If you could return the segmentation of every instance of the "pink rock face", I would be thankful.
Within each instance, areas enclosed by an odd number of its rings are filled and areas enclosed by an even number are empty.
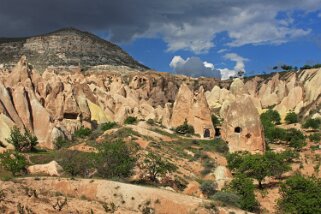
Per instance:
[[[215,133],[214,127],[213,127],[211,119],[211,113],[205,97],[204,90],[202,87],[195,94],[190,90],[186,84],[182,84],[179,90],[174,104],[173,111],[171,119],[171,126],[176,127],[182,125],[187,119],[188,124],[192,125],[195,129],[195,133],[200,135],[202,137],[214,137]]]
[[[226,112],[221,132],[222,134],[222,138],[227,141],[229,148],[229,152],[244,151],[248,151],[252,153],[261,153],[265,151],[265,145],[263,129],[258,112],[253,103],[251,99],[248,95],[244,95],[236,97],[235,101],[231,102]]]

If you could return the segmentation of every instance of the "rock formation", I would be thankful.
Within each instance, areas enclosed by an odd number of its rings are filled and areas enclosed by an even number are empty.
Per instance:
[[[174,103],[172,116],[171,119],[171,127],[176,127],[184,124],[185,120],[194,127],[195,133],[200,135],[202,137],[214,137],[215,131],[211,119],[211,113],[205,96],[203,87],[194,93],[190,90],[186,84],[182,84],[177,94],[176,99]]]

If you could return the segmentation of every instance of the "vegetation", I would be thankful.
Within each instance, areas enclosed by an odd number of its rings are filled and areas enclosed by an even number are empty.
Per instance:
[[[204,194],[208,197],[213,196],[216,192],[217,185],[212,181],[208,180],[204,180],[206,181],[202,181],[200,188],[203,194]]]
[[[238,174],[238,175],[234,177],[230,184],[230,189],[240,196],[239,204],[242,209],[253,212],[257,210],[259,205],[258,204],[255,197],[254,190],[255,188],[251,179],[242,174]]]
[[[214,127],[216,127],[220,125],[221,125],[220,119],[215,115],[213,114],[211,117],[212,123]]]
[[[37,144],[38,144],[38,140],[36,136],[32,135],[30,131],[27,129],[24,130],[24,134],[21,133],[19,129],[15,125],[11,130],[10,137],[7,139],[6,140],[14,146],[16,151],[23,152],[27,152],[34,151]]]
[[[16,152],[12,153],[13,152],[6,152],[2,154],[0,154],[0,160],[1,164],[4,168],[5,169],[11,172],[13,176],[15,176],[19,174],[24,173],[26,172],[26,168],[27,162],[24,156]]]
[[[282,174],[290,170],[290,163],[295,156],[293,153],[287,151],[283,153],[276,153],[269,151],[263,154],[253,154],[241,152],[234,153],[227,156],[228,166],[231,170],[233,170],[238,173],[240,173],[257,180],[259,184],[259,188],[263,189],[262,181],[268,176],[272,176],[278,178],[280,178]]]
[[[278,203],[279,211],[283,213],[300,213],[311,214],[320,213],[321,209],[321,180],[314,178],[307,178],[298,174],[293,176],[286,180],[286,182],[282,185],[280,190],[281,192],[281,198]]]
[[[155,121],[154,120],[150,118],[150,119],[147,120],[147,124],[151,125],[151,126],[155,125]]]
[[[263,125],[264,127],[266,126],[270,126],[270,124],[279,125],[281,123],[281,119],[280,115],[277,111],[270,109],[266,111],[267,112],[262,113],[260,117]]]
[[[89,177],[90,173],[94,170],[92,170],[93,166],[93,159],[91,154],[89,153],[82,152],[73,150],[63,150],[59,155],[57,159],[58,159],[58,163],[63,167],[64,171],[71,175],[73,177],[77,176],[84,177]]]
[[[99,148],[98,154],[95,154],[94,163],[94,167],[97,169],[98,175],[104,178],[124,178],[130,176],[132,173],[133,168],[135,164],[135,159],[131,157],[131,152],[129,147],[123,142],[118,140],[119,141],[109,142],[103,143]]]
[[[320,142],[321,140],[321,134],[319,133],[313,133],[315,134],[311,134],[309,137],[310,140],[316,143]]]
[[[189,134],[194,134],[195,132],[194,127],[188,124],[187,121],[188,120],[185,120],[183,125],[178,126],[175,130],[175,132],[182,135]]]
[[[237,194],[233,192],[226,191],[222,191],[214,194],[214,195],[210,198],[221,202],[225,205],[227,205],[235,207],[240,207],[240,203],[241,197]]]
[[[135,117],[130,116],[126,118],[124,122],[124,124],[136,124],[138,122],[136,117]]]
[[[102,124],[101,125],[101,130],[104,131],[114,128],[116,125],[117,127],[117,123],[113,122],[107,122]]]
[[[215,139],[213,143],[213,147],[216,152],[224,154],[227,154],[229,150],[229,148],[227,144],[224,140],[220,139]]]
[[[285,118],[286,123],[289,124],[297,123],[298,121],[298,117],[296,113],[294,112],[288,112]]]
[[[308,129],[306,128],[316,129],[320,129],[321,125],[321,119],[316,119],[310,118],[308,119],[304,122],[304,123],[302,127]]]
[[[55,148],[59,150],[60,149],[66,146],[67,144],[68,146],[68,141],[64,138],[60,136],[60,138],[59,136],[55,142]]]
[[[166,173],[170,173],[176,171],[177,169],[177,167],[173,164],[165,160],[164,160],[159,156],[151,152],[149,152],[145,158],[144,160],[144,164],[143,168],[147,170],[149,178],[152,182],[157,182],[157,177],[160,175],[165,175]]]
[[[78,138],[84,138],[90,135],[92,131],[90,130],[92,129],[86,128],[82,126],[83,127],[81,127],[77,130],[74,132],[74,136]]]
[[[321,64],[317,64],[313,65],[312,66],[310,65],[305,65],[299,69],[302,69],[300,70],[308,69],[317,68],[321,68]]]

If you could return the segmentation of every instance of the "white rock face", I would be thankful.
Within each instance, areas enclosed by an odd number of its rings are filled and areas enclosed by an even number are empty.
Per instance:
[[[52,176],[60,176],[63,171],[63,168],[55,161],[51,161],[50,163],[46,164],[42,164],[30,166],[26,169],[29,171],[27,172],[33,175],[42,174]]]

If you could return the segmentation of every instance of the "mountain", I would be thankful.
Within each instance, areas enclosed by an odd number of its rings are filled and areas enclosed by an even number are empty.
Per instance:
[[[98,37],[90,33],[81,31],[74,28],[65,28],[46,34],[23,38],[0,38],[0,62],[4,64],[13,65],[18,61],[22,55],[26,55],[30,64],[31,63],[38,71],[44,71],[49,66],[76,66],[80,65],[83,68],[100,65],[126,66],[138,70],[145,70],[149,68],[141,64],[134,59],[127,53],[118,46],[112,43]]]

